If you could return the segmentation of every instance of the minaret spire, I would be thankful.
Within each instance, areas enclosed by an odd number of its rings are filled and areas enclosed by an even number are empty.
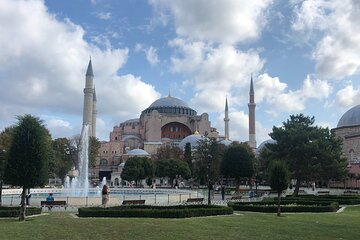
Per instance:
[[[228,114],[228,104],[227,97],[226,95],[225,110],[225,116],[224,120],[225,126],[225,140],[229,140],[229,122],[230,120]]]
[[[90,128],[94,127],[92,126],[93,112],[94,92],[93,85],[94,87],[93,80],[94,77],[93,72],[91,58],[90,58],[88,66],[86,73],[86,78],[84,92],[84,97],[83,118],[83,126],[88,124],[89,128],[89,135],[92,136],[92,134],[93,130]]]
[[[249,113],[249,145],[254,151],[256,148],[256,144],[255,125],[255,108],[256,106],[254,98],[255,95],[254,90],[252,74],[251,75],[250,89],[249,96],[249,101],[248,105]]]
[[[95,137],[96,137],[96,123],[97,111],[96,106],[97,100],[95,88],[95,84],[93,90],[93,101],[92,118],[92,136]]]

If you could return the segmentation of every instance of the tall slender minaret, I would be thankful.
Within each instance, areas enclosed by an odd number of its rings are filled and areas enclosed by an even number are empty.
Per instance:
[[[95,85],[94,86],[93,102],[92,119],[92,136],[95,137],[96,137],[96,121],[97,113],[96,104],[97,100],[96,96]]]
[[[256,144],[255,125],[255,109],[256,105],[254,99],[254,91],[252,73],[251,75],[251,81],[250,86],[249,101],[248,105],[249,113],[249,145],[254,151],[256,148]]]
[[[94,78],[92,66],[91,59],[90,59],[86,73],[86,79],[84,91],[84,98],[83,117],[83,126],[88,124],[89,128],[89,133],[91,137],[92,135],[92,123],[93,107],[94,91],[93,86],[94,86],[93,82],[93,78]]]
[[[225,124],[225,140],[229,140],[229,122],[230,120],[228,114],[228,104],[227,97],[226,95],[225,111],[225,116],[224,120]]]

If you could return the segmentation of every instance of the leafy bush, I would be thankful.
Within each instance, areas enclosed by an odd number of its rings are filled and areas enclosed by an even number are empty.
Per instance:
[[[204,205],[172,206],[148,206],[150,205],[137,206],[121,206],[106,208],[93,207],[85,208],[78,208],[79,217],[140,217],[163,218],[176,218],[197,217],[201,216],[222,215],[233,214],[233,209],[229,207],[213,206]]]
[[[19,217],[20,207],[0,207],[0,217]],[[26,209],[26,213],[25,211],[26,216],[36,215],[37,214],[41,214],[41,208],[31,207],[27,208]]]

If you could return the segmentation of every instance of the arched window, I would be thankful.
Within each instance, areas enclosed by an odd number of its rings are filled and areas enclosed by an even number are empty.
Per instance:
[[[100,161],[100,165],[104,166],[108,165],[108,161],[105,159],[101,159]]]
[[[119,179],[117,178],[115,178],[115,183],[114,184],[115,186],[119,186]]]
[[[349,151],[350,160],[349,158],[350,162],[352,162],[356,159],[353,158],[356,157],[354,155],[354,151],[355,150],[351,149]]]

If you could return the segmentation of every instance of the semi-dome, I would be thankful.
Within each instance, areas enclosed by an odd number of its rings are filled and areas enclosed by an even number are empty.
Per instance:
[[[343,114],[343,115],[340,119],[337,125],[337,128],[344,127],[346,127],[360,125],[360,105],[356,105],[358,106],[353,107]]]
[[[141,149],[132,149],[134,150],[130,150],[127,154],[133,156],[149,156],[149,152],[148,154],[145,150]]]
[[[227,139],[223,139],[225,140],[221,140],[219,143],[224,145],[227,146],[231,145],[232,143],[232,141]]]
[[[191,109],[187,103],[180,99],[173,97],[169,95],[169,96],[162,98],[159,99],[152,103],[148,108],[143,111],[143,113],[150,113],[154,110],[156,110],[161,114],[169,114],[190,115],[195,115],[197,114],[195,110]]]
[[[277,143],[276,140],[270,139],[263,141],[258,147],[256,150],[256,153],[259,154],[260,154],[260,153],[267,144],[275,144]]]
[[[179,147],[180,149],[184,149],[186,145],[186,143],[190,143],[192,149],[193,149],[197,147],[200,140],[204,138],[205,137],[197,133],[190,135],[186,137],[179,143]]]

